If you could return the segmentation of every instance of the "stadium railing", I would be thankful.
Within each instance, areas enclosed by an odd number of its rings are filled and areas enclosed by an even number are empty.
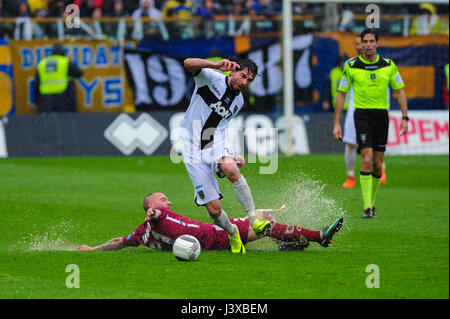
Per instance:
[[[197,17],[187,20],[182,20],[175,18],[166,18],[162,20],[155,20],[150,18],[134,19],[130,17],[124,18],[83,18],[78,20],[57,18],[0,18],[0,36],[16,40],[22,39],[26,40],[56,38],[61,40],[67,38],[111,39],[118,40],[139,40],[145,37],[155,37],[167,40],[172,39],[187,39],[201,37],[252,35],[272,36],[280,34],[282,25],[281,16],[273,16],[269,17],[263,16],[252,17],[248,16],[233,16],[223,17],[219,16],[211,20],[205,20]],[[297,33],[320,31],[345,31],[360,32],[365,25],[367,15],[355,15],[352,21],[344,25],[337,23],[324,23],[325,18],[321,16],[305,15],[293,15],[293,26]],[[419,17],[418,15],[397,14],[399,15],[383,15],[380,20],[380,24],[383,34],[409,36],[413,30],[413,21]],[[449,34],[449,19],[448,15],[439,15],[438,24],[431,32],[435,34]]]

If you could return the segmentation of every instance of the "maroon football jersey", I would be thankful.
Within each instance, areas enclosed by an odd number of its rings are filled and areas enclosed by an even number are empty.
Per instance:
[[[142,224],[131,234],[122,238],[123,242],[130,246],[135,246],[144,245],[148,247],[160,250],[172,250],[172,246],[175,239],[182,235],[187,234],[194,236],[198,239],[203,250],[218,250],[229,249],[230,245],[229,242],[228,233],[213,223],[205,223],[187,218],[167,209],[162,207],[157,208],[162,212],[159,218],[156,222],[150,221]],[[249,223],[248,218],[241,218],[237,219],[231,219],[231,222],[237,225],[240,233],[241,239],[245,245],[247,240]]]

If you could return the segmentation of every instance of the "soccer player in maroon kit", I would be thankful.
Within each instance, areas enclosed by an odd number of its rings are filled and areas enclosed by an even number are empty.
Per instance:
[[[170,210],[171,203],[163,193],[156,192],[148,195],[144,198],[143,208],[147,213],[145,221],[129,236],[115,238],[101,245],[93,247],[81,245],[74,250],[117,250],[131,246],[135,247],[142,245],[164,251],[172,250],[173,242],[180,236],[186,234],[192,235],[198,239],[203,250],[230,250],[230,243],[227,232],[213,223],[205,223],[185,217]],[[258,239],[267,236],[279,243],[279,250],[303,250],[308,246],[310,241],[317,242],[324,247],[328,247],[332,241],[333,235],[339,231],[343,222],[343,218],[339,218],[329,227],[321,231],[316,231],[297,226],[279,224],[273,218],[268,211],[259,210],[258,214],[262,214],[272,223],[272,227],[263,235],[257,237],[250,223],[248,217],[242,218],[230,219],[238,228],[242,240],[244,244]]]

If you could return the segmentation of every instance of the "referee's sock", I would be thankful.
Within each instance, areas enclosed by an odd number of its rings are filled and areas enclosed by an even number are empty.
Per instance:
[[[364,207],[364,209],[371,208],[372,206],[372,177],[370,172],[362,172],[361,170],[360,175],[360,183],[362,192]]]
[[[371,202],[371,206],[374,206],[375,200],[379,187],[381,183],[380,184],[381,179],[381,175],[379,176],[375,176],[372,172],[372,189]]]

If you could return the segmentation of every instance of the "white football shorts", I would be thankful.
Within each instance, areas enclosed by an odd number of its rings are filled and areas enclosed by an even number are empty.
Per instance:
[[[190,140],[184,138],[183,147],[183,158],[185,166],[194,188],[194,199],[197,205],[202,206],[216,199],[221,199],[222,197],[215,174],[218,170],[218,163],[221,161],[222,157],[230,157],[236,159],[233,140],[226,137],[218,138],[215,135],[213,147],[202,150],[199,149],[198,145],[193,144]]]

